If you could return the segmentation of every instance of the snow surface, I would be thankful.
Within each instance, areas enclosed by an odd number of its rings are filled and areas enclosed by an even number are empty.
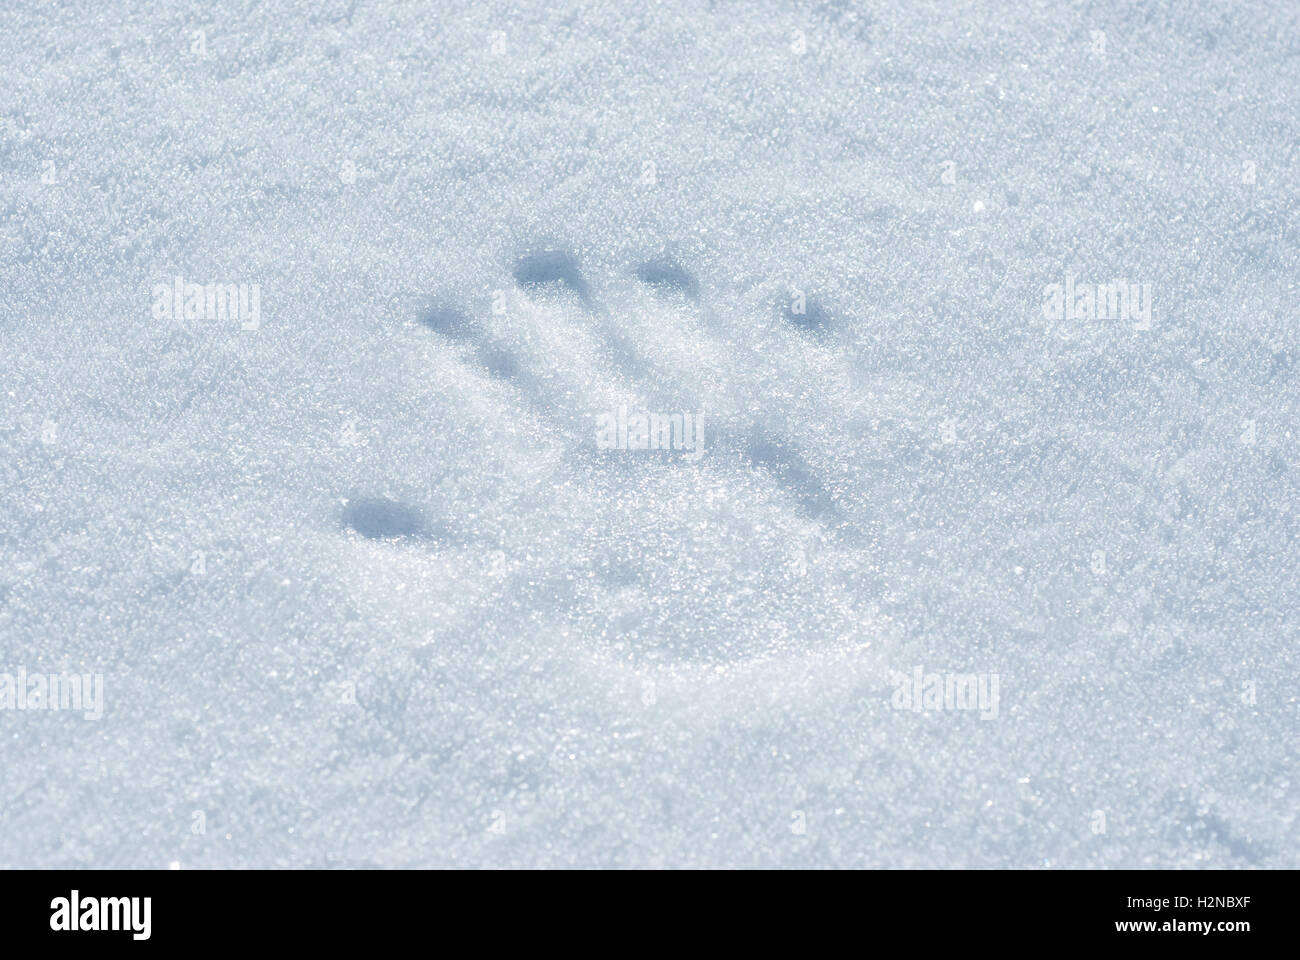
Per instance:
[[[0,865],[127,867],[514,865],[649,866],[1300,867],[1296,641],[1300,569],[1297,473],[1300,7],[1291,2],[613,2],[22,3],[0,7],[0,670],[102,672],[105,714],[0,710]],[[597,449],[594,418],[618,409],[705,413],[704,455]],[[1066,278],[1151,284],[1154,322],[1044,318],[1043,289]],[[153,317],[153,289],[174,278],[261,286],[261,325]],[[895,677],[915,670],[998,676],[999,714],[894,709]]]

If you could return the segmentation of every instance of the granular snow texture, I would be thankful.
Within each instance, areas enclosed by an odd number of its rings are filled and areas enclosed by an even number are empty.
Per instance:
[[[731,2],[19,3],[0,8],[0,675],[102,674],[102,718],[46,709],[0,709],[0,865],[11,867],[307,866],[1298,867],[1299,322],[1300,6],[1278,2]],[[606,449],[596,427],[621,411],[692,416],[699,443],[667,450]],[[1150,323],[1086,307],[1053,314],[1046,289],[1120,280],[1149,290]],[[175,282],[257,287],[258,315],[195,317],[168,306]],[[924,691],[956,676],[982,695],[929,702]]]

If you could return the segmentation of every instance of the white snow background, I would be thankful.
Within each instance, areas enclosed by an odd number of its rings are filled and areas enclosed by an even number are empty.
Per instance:
[[[0,670],[102,672],[105,715],[97,722],[66,711],[0,710],[0,865],[13,867],[456,866],[1298,867],[1297,598],[1300,594],[1297,297],[1300,6],[1292,2],[608,2],[19,3],[0,8]],[[704,456],[596,449],[595,416],[618,408],[706,414]],[[1042,290],[1067,276],[1151,284],[1152,329],[1117,320],[1047,320]],[[154,318],[152,289],[179,274],[191,282],[260,283],[262,325]],[[924,671],[998,675],[999,713],[895,710],[893,675]]]

